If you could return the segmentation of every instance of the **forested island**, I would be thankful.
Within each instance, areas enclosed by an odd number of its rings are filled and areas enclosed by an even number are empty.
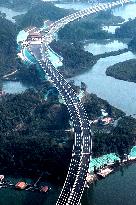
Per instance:
[[[107,75],[118,79],[132,82],[136,82],[136,61],[135,59],[131,59],[123,62],[121,62],[109,67],[106,71],[106,73]],[[121,28],[117,28],[115,32],[116,37],[120,38],[121,39],[126,38],[130,39],[126,41],[128,41],[128,49],[134,53],[136,52],[136,18],[134,20],[130,19],[119,27]]]
[[[106,71],[106,75],[122,80],[133,82],[136,82],[136,61],[135,59],[131,59],[129,60],[115,64],[115,65],[109,67]],[[136,18],[134,19],[128,19],[130,20],[126,22],[121,25],[120,26],[120,27],[115,30],[115,35],[117,38],[124,39],[130,39],[126,41],[128,42],[128,50],[132,51],[134,54],[136,51]],[[127,49],[126,50],[127,52]]]
[[[126,22],[121,25],[120,26],[120,27],[115,30],[115,34],[117,38],[127,38],[129,39],[128,43],[128,47],[131,51],[135,53],[136,49],[136,18],[134,19],[128,19],[130,20]]]
[[[106,70],[106,75],[122,80],[133,82],[135,82],[136,84],[136,59],[132,59],[122,62],[116,64],[110,67]]]

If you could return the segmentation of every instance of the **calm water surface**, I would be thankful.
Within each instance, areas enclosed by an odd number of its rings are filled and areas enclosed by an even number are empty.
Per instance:
[[[20,82],[9,81],[5,81],[4,83],[3,81],[3,89],[1,89],[7,93],[14,94],[16,94],[21,93],[25,91],[27,89],[31,87],[27,86],[26,86]]]
[[[128,48],[127,44],[125,44],[117,40],[111,41],[112,40],[108,40],[102,41],[104,40],[100,40],[98,41],[96,42],[98,43],[88,43],[84,46],[84,50],[89,52],[95,55],[102,54],[106,52],[117,51],[120,49]]]
[[[122,170],[110,175],[105,179],[97,182],[96,185],[90,187],[85,193],[81,204],[84,205],[135,205],[136,203],[136,164],[133,164],[132,166],[126,167]],[[25,191],[17,191],[13,189],[1,189],[0,192],[0,204],[3,205],[10,205],[8,204],[17,205],[55,205],[61,189],[61,187],[59,187],[48,184],[52,189],[51,190],[48,194],[44,194],[40,193]],[[19,180],[23,180],[20,178],[10,178],[11,181],[17,182]],[[22,179],[29,183],[32,180],[28,179]]]
[[[124,21],[128,21],[130,19],[128,18],[134,19],[136,16],[136,3],[134,4],[129,4],[122,6],[124,7],[121,6],[117,8],[113,9],[113,14],[116,16],[120,16],[124,19],[126,20]]]
[[[131,114],[135,114],[136,112],[136,83],[119,80],[106,75],[105,73],[107,68],[119,62],[122,62],[126,60],[133,59],[136,57],[135,55],[130,52],[129,52],[115,56],[111,56],[106,58],[102,58],[94,65],[92,69],[91,69],[85,73],[77,76],[73,78],[71,78],[75,80],[76,84],[80,84],[81,80],[87,84],[88,91],[95,94],[101,98],[106,100],[112,105],[122,110],[129,115]]]
[[[87,8],[92,6],[92,4],[90,3],[82,3],[78,2],[76,3],[71,3],[73,4],[69,3],[65,3],[63,4],[64,3],[60,4],[56,4],[54,5],[60,8],[69,9],[79,10]]]
[[[90,188],[84,199],[84,203],[81,205],[135,205],[136,203],[136,164],[133,164],[132,166],[126,167],[121,171],[119,171],[109,176],[105,179],[101,181],[100,181],[92,188]]]
[[[136,16],[136,4],[126,4],[128,5],[121,6],[117,8],[113,9],[113,14],[116,16],[121,16],[126,21],[130,18],[134,19]],[[78,3],[71,3],[73,4],[69,3],[59,4],[55,4],[55,6],[66,9],[72,9],[79,10],[87,8],[92,6],[92,4],[90,3],[82,3],[78,2],[80,3],[76,2]]]
[[[0,205],[53,205],[53,204],[55,205],[55,201],[56,202],[61,189],[62,188],[48,183],[43,181],[41,185],[48,185],[51,189],[49,193],[43,193],[27,191],[20,191],[13,189],[15,188],[11,188],[1,189],[0,192]],[[29,178],[11,177],[5,177],[15,184],[19,181],[24,181],[28,183],[34,182],[33,180]]]
[[[3,13],[6,13],[6,19],[7,19],[13,22],[14,24],[15,20],[14,18],[13,20],[13,17],[19,15],[24,14],[27,12],[25,11],[20,12],[22,11],[20,11],[18,12],[8,8],[4,7],[0,7],[0,11]]]

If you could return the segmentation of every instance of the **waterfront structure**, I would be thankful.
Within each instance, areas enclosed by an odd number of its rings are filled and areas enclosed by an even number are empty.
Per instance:
[[[29,34],[27,38],[27,41],[31,41],[42,40],[42,35],[38,32],[29,32]]]

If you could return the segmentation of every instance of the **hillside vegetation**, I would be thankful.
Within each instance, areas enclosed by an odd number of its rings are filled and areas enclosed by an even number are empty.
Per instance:
[[[132,20],[131,19],[127,22],[123,23],[120,27],[121,28],[117,28],[115,32],[116,36],[116,37],[123,38],[133,38],[136,34],[136,18]]]
[[[40,2],[40,0],[0,0],[0,5],[5,6],[9,8],[11,8],[15,10],[17,10],[20,9],[18,10],[25,9],[30,9],[30,7],[33,7],[31,6]]]
[[[0,17],[0,77],[2,77],[2,76],[16,67],[18,62],[17,61],[17,45],[16,41],[17,31],[17,27],[11,22],[5,19]]]
[[[7,170],[19,172],[33,173],[40,172],[47,172],[57,178],[59,176],[61,178],[66,175],[68,165],[70,161],[72,148],[74,137],[74,133],[70,129],[69,120],[70,118],[66,106],[58,101],[57,98],[52,100],[50,95],[45,101],[44,96],[31,89],[21,94],[15,95],[7,95],[1,98],[0,105],[0,160],[1,170]],[[136,122],[133,118],[125,117],[119,121],[117,126],[112,128],[110,133],[103,132],[104,127],[98,126],[97,130],[94,134],[93,144],[93,156],[100,156],[107,153],[114,152],[121,156],[129,152],[131,147],[134,145],[134,140],[136,136],[136,131],[135,126]],[[116,119],[120,116],[123,116],[123,113],[112,107],[105,101],[96,97],[98,96],[87,94],[82,101],[86,109],[90,119],[96,119],[100,114],[100,109],[103,108],[110,112],[111,116]]]
[[[73,22],[67,25],[58,32],[59,38],[64,40],[73,42],[75,41],[79,41],[91,39],[105,39],[113,37],[114,36],[106,31],[102,30],[102,26],[106,24],[107,25],[113,25],[123,21],[124,20],[120,17],[116,17],[110,12],[112,11],[107,11],[105,12],[100,12],[97,14],[91,14],[85,18],[81,19],[78,21]]]
[[[30,8],[26,14],[20,16],[19,15],[17,19],[16,17],[17,23],[20,27],[20,29],[22,29],[31,26],[41,27],[43,24],[44,20],[49,20],[54,21],[59,19],[67,15],[68,15],[69,11],[59,8],[55,7],[52,3],[49,3],[41,1],[36,5],[35,5],[31,8]]]
[[[128,44],[128,48],[134,52],[135,54],[136,50],[136,36],[134,36],[130,42]]]
[[[51,46],[54,51],[59,54],[63,57],[63,66],[61,66],[60,71],[65,77],[71,77],[85,71],[86,70],[95,64],[97,60],[92,54],[83,50],[82,44],[78,43],[72,43],[70,44],[64,41],[58,40],[60,41],[55,41],[51,43]]]

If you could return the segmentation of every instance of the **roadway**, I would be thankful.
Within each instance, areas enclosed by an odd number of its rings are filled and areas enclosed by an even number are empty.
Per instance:
[[[92,13],[94,13],[120,5],[130,2],[127,0],[120,0],[120,1],[98,5],[81,11],[76,12],[59,20],[55,22],[49,27],[48,32],[43,37],[41,44],[35,42],[29,45],[30,52],[36,57],[37,61],[43,70],[50,80],[56,87],[61,94],[65,101],[70,114],[71,119],[73,123],[74,131],[75,135],[75,139],[72,152],[72,156],[71,161],[66,179],[60,195],[56,204],[59,205],[79,205],[84,189],[84,187],[89,166],[91,151],[92,153],[92,139],[89,121],[85,110],[82,104],[71,87],[56,68],[52,64],[49,59],[46,52],[49,44],[53,41],[54,37],[54,33],[55,33],[62,28],[67,24],[77,19],[82,18]]]

